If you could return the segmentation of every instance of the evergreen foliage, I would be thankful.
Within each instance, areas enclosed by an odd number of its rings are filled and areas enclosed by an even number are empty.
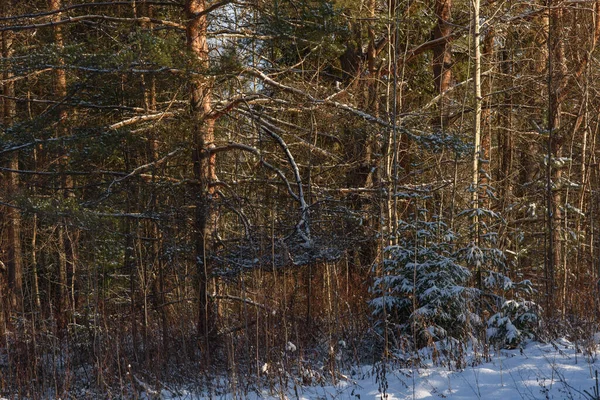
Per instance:
[[[484,2],[477,22],[470,2],[353,0],[153,1],[1,0],[0,11],[0,397],[67,398],[70,386],[93,387],[92,397],[140,398],[136,377],[194,383],[225,370],[233,378],[258,375],[256,382],[276,382],[260,367],[280,365],[337,379],[339,366],[380,357],[379,338],[392,338],[417,348],[437,343],[484,343],[513,348],[537,334],[543,320],[560,327],[597,326],[600,158],[599,24],[598,7],[585,2],[555,3],[546,12],[527,3]]]
[[[539,311],[536,304],[525,298],[532,295],[532,287],[529,281],[514,283],[504,272],[506,267],[504,254],[497,247],[493,247],[495,235],[488,232],[481,241],[488,243],[489,247],[479,247],[470,242],[466,247],[455,250],[460,239],[437,215],[429,216],[428,210],[420,209],[411,221],[401,221],[398,230],[399,244],[386,248],[386,256],[371,290],[375,297],[371,302],[375,315],[381,318],[378,326],[414,338],[416,349],[442,341],[463,343],[473,338],[481,337],[480,332],[486,324],[488,340],[503,346],[514,347],[532,336],[538,323]],[[481,319],[483,315],[491,315],[487,321]],[[507,300],[505,296],[510,295],[516,299]]]
[[[389,323],[405,335],[414,336],[417,341],[415,345],[419,348],[431,343],[451,338],[462,341],[475,331],[480,323],[479,318],[475,312],[474,303],[479,296],[479,290],[469,286],[472,274],[470,270],[459,263],[453,251],[455,236],[436,215],[427,221],[427,210],[419,210],[413,222],[402,221],[398,230],[399,244],[386,248],[387,256],[382,265],[381,276],[375,280],[373,293],[377,296],[372,302],[376,314],[381,315],[385,312]]]

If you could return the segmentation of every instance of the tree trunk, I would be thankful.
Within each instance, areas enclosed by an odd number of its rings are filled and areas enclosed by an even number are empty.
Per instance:
[[[194,227],[196,262],[198,281],[198,315],[197,332],[207,367],[210,360],[211,337],[216,332],[215,319],[212,302],[209,297],[209,285],[211,270],[209,251],[216,222],[216,215],[213,204],[216,193],[212,184],[217,180],[215,167],[216,157],[210,151],[214,146],[214,119],[208,117],[211,107],[212,80],[206,76],[209,66],[209,57],[207,37],[207,16],[199,14],[206,10],[206,2],[202,0],[187,0],[186,9],[189,21],[187,25],[187,44],[195,59],[194,67],[201,73],[191,77],[191,115],[193,122],[193,159],[195,183],[195,220]]]
[[[499,124],[502,129],[498,129],[497,134],[499,150],[498,153],[498,180],[500,183],[499,187],[500,211],[504,213],[505,207],[509,204],[513,189],[511,173],[513,169],[514,142],[512,136],[512,125],[513,117],[512,113],[513,95],[511,91],[507,91],[504,95],[504,103],[508,105],[507,110],[500,115],[501,120]],[[507,76],[511,76],[512,70],[512,60],[508,49],[504,48],[501,52],[502,61],[501,64],[501,72]]]
[[[7,237],[8,235],[7,274],[7,278],[9,303],[12,310],[17,312],[22,311],[22,267],[23,263],[21,249],[21,216],[20,212],[17,208],[6,207],[6,218],[8,222]],[[13,75],[9,68],[4,70],[3,76],[4,82],[2,86],[3,95],[6,96],[3,100],[2,115],[2,123],[6,129],[12,126],[16,112],[16,105],[14,100],[11,99],[15,97],[15,83],[7,80]],[[18,194],[20,182],[18,172],[7,172],[7,193],[9,200],[13,203]],[[11,59],[13,52],[13,45],[14,33],[9,31],[4,31],[2,34],[2,56],[6,61]],[[18,153],[12,151],[9,155],[7,166],[10,170],[16,171],[19,170],[19,164]],[[7,15],[9,6],[8,2],[3,2],[2,11],[1,15]]]
[[[472,174],[472,207],[476,210],[473,214],[473,241],[476,246],[480,246],[480,239],[481,237],[479,215],[479,193],[480,189],[479,174],[480,161],[482,157],[481,136],[482,103],[481,80],[481,51],[480,28],[480,0],[472,0],[473,12],[473,48],[474,58],[473,91],[475,107],[475,111],[473,127],[474,141],[474,148]],[[478,288],[483,291],[481,265],[482,260],[477,260],[475,267]]]
[[[489,181],[491,173],[491,139],[492,127],[491,97],[487,96],[485,100],[481,99],[482,108],[481,113],[481,133],[480,131],[481,141],[479,171],[479,183],[480,187],[479,194],[479,200],[480,204],[483,208],[490,209],[491,205],[488,190],[490,190],[490,183]],[[490,27],[482,43],[481,63],[484,63],[491,68],[493,64],[495,32],[492,26]],[[488,79],[489,84],[485,88],[486,93],[492,93],[492,88],[491,79]]]
[[[22,302],[23,298],[22,287],[22,269],[21,224],[21,219],[20,210],[8,206],[6,214],[8,222],[8,257],[7,261],[8,279],[9,298],[11,309],[16,312],[22,311]],[[8,182],[8,195],[13,200],[18,193],[19,183],[18,173],[10,172]],[[18,153],[10,153],[8,168],[14,170],[19,170]]]
[[[452,4],[451,0],[435,0],[435,11],[437,18],[437,23],[433,30],[432,35],[434,40],[442,39],[433,49],[433,59],[432,66],[436,93],[442,94],[450,88],[452,76],[451,68],[452,64],[452,57],[449,37],[452,31],[451,26],[449,22],[451,18],[451,8]],[[439,109],[437,114],[432,121],[433,131],[444,131],[446,128],[447,116],[448,116],[447,103],[443,96],[439,103]]]
[[[567,83],[567,76],[565,50],[563,40],[563,11],[562,7],[554,5],[552,0],[548,0],[548,7],[550,15],[548,34],[548,122],[547,129],[548,134],[547,151],[547,180],[546,184],[547,196],[547,252],[545,273],[547,302],[546,307],[548,313],[552,313],[555,307],[555,273],[561,262],[561,228],[562,213],[561,208],[562,197],[560,189],[555,187],[560,181],[562,174],[562,169],[553,167],[553,162],[562,156],[562,151],[564,139],[561,129],[561,116],[562,104],[565,98]]]
[[[60,328],[64,328],[64,325],[68,319],[69,307],[76,307],[76,292],[75,288],[76,278],[76,247],[78,232],[69,232],[68,225],[68,218],[64,217],[59,228],[59,248],[58,279],[58,313],[61,314],[58,319]],[[53,95],[61,101],[67,97],[67,87],[66,70],[59,67],[65,64],[61,55],[57,63],[59,68],[53,69],[54,80]],[[68,135],[67,121],[69,115],[65,107],[60,107],[58,113],[58,123],[56,129],[56,137],[64,137]],[[74,197],[73,189],[74,183],[72,177],[65,172],[60,179],[64,199]],[[53,30],[53,42],[59,52],[63,49],[64,43],[61,25],[54,25]],[[68,171],[68,155],[64,149],[60,157],[60,167],[63,172]],[[49,11],[56,11],[61,9],[61,0],[48,0]],[[52,15],[52,22],[60,21],[60,12]]]

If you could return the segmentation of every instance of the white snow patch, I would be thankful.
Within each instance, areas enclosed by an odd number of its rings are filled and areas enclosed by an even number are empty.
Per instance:
[[[297,349],[296,344],[295,346],[292,342],[288,342],[286,346],[286,350],[290,352],[295,352]]]
[[[245,394],[233,393],[218,395],[219,399],[231,400],[240,398],[253,400],[282,398],[304,400],[329,399],[371,399],[382,398],[382,388],[386,387],[387,400],[429,399],[444,398],[449,400],[482,399],[590,399],[597,385],[595,372],[600,370],[597,349],[588,354],[577,352],[577,348],[582,349],[566,339],[561,339],[550,343],[531,342],[521,349],[496,351],[489,362],[473,365],[474,354],[470,355],[465,368],[459,371],[449,371],[447,367],[432,366],[431,361],[426,368],[399,368],[390,363],[384,370],[381,366],[354,367],[344,375],[338,375],[337,383],[321,386],[304,386],[300,378],[290,378],[287,387],[266,388]],[[161,398],[173,400],[196,399],[207,399],[211,396],[200,394],[166,397],[162,392]]]

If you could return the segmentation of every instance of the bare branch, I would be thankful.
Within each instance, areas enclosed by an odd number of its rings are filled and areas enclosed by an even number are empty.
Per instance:
[[[113,184],[118,183],[129,178],[133,176],[138,175],[142,172],[150,168],[159,166],[183,150],[182,148],[177,148],[160,159],[143,165],[137,167],[132,171],[126,175],[112,182],[109,186],[108,191],[110,188]]]
[[[237,296],[229,295],[222,295],[212,294],[208,296],[215,299],[230,300],[242,302],[259,308],[261,308],[266,310],[270,309],[266,306],[262,304],[256,302],[250,299]]]
[[[339,156],[317,146],[311,143],[299,136],[295,134],[291,133],[296,139],[300,141],[300,145],[306,146],[308,148],[312,151],[332,159],[337,160],[341,159]],[[274,124],[281,124],[295,130],[303,130],[302,128],[296,125],[278,119],[266,114],[260,114],[260,120],[263,121],[267,120],[273,123],[270,126],[279,130]],[[239,108],[235,111],[241,114],[256,121],[259,119],[256,114],[252,113],[252,110],[246,110]],[[322,133],[317,132],[317,134],[322,135]]]
[[[105,2],[87,3],[70,5],[56,10],[52,10],[38,13],[16,15],[14,16],[6,16],[0,17],[0,21],[4,21],[24,19],[31,19],[49,16],[66,12],[77,9],[96,7],[112,7],[118,5],[132,5],[137,2],[134,0],[132,1],[113,1]],[[145,0],[144,3],[154,5],[178,7],[182,9],[183,5],[173,2]]]
[[[235,149],[249,152],[255,154],[259,158],[259,162],[267,168],[273,171],[278,175],[285,185],[291,197],[296,201],[300,202],[299,198],[293,191],[289,182],[282,171],[276,167],[264,160],[259,150],[253,147],[244,144],[236,143],[228,143],[228,144],[220,146],[207,149],[207,153],[211,154],[229,151]]]
[[[266,100],[263,96],[256,94],[251,94],[249,95],[245,94],[241,94],[230,99],[226,102],[220,102],[213,105],[213,109],[207,118],[211,118],[216,119],[227,113],[240,104],[246,104],[255,100],[263,99]]]
[[[100,217],[121,218],[141,219],[156,220],[160,220],[160,216],[152,215],[141,213],[112,213],[96,212],[86,211],[88,214]]]
[[[69,103],[63,101],[57,100],[53,100],[30,98],[15,97],[13,96],[0,95],[0,98],[12,100],[20,102],[25,102],[45,104],[51,104],[64,105],[68,106],[85,108],[98,109],[103,109],[124,110],[138,112],[144,112],[146,109],[139,107],[132,107],[117,105],[101,105],[90,103],[85,102]]]
[[[46,171],[24,170],[18,170],[2,167],[0,167],[0,171],[2,171],[26,175],[44,175],[48,176],[67,175],[79,175],[83,176],[90,175],[112,175],[121,176],[126,174],[120,172],[96,170],[92,171]]]
[[[44,68],[44,69],[32,72],[32,73],[26,75],[20,76],[14,76],[6,79],[0,80],[0,85],[3,85],[9,83],[15,82],[21,80],[26,79],[42,74],[42,73],[52,71],[52,68]]]
[[[234,0],[222,0],[214,3],[207,7],[201,12],[194,14],[194,18],[198,18],[209,14],[217,9],[234,2]]]
[[[384,120],[366,112],[358,109],[350,105],[331,100],[329,98],[323,99],[318,99],[303,90],[290,86],[288,86],[276,81],[261,71],[254,69],[248,69],[244,72],[250,73],[249,74],[260,78],[268,85],[279,89],[286,92],[298,95],[304,98],[309,102],[316,105],[325,105],[337,108],[348,112],[369,121],[390,129],[394,127]],[[403,130],[402,126],[395,129]]]
[[[113,22],[132,22],[142,24],[147,24],[149,23],[157,25],[163,25],[181,30],[185,30],[185,26],[181,24],[170,21],[153,18],[145,17],[128,18],[124,17],[113,17],[105,15],[82,15],[84,16],[66,17],[58,21],[52,21],[43,23],[24,25],[15,25],[0,27],[0,32],[7,31],[14,31],[12,32],[37,29],[47,27],[52,27],[72,23],[91,20],[99,20]]]
[[[310,246],[311,242],[310,237],[310,228],[308,222],[308,214],[309,208],[304,198],[304,194],[303,190],[302,181],[298,167],[293,156],[284,140],[274,132],[269,129],[263,124],[262,129],[277,142],[284,152],[289,163],[294,173],[298,190],[298,200],[300,204],[301,212],[301,220],[296,224],[296,229],[300,235],[305,241],[306,245]],[[305,231],[302,231],[301,227],[305,227]]]

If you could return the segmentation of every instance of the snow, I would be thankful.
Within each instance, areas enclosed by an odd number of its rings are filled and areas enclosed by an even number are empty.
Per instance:
[[[292,342],[288,342],[286,346],[286,350],[293,353],[294,352],[295,352],[297,348]]]
[[[597,372],[600,368],[596,351],[587,352],[564,338],[550,343],[531,342],[521,349],[496,351],[487,362],[472,362],[480,358],[471,352],[467,359],[468,366],[460,370],[452,370],[446,366],[435,366],[430,362],[416,369],[398,367],[391,363],[384,365],[354,367],[345,374],[338,374],[336,384],[331,383],[318,386],[301,385],[301,380],[288,376],[286,388],[274,387],[256,391],[216,394],[211,396],[181,392],[174,396],[163,389],[160,398],[172,400],[199,399],[285,399],[311,400],[340,399],[385,399],[390,400],[413,399],[447,399],[452,400],[475,399],[596,399]],[[386,388],[386,396],[382,396],[382,388]]]

